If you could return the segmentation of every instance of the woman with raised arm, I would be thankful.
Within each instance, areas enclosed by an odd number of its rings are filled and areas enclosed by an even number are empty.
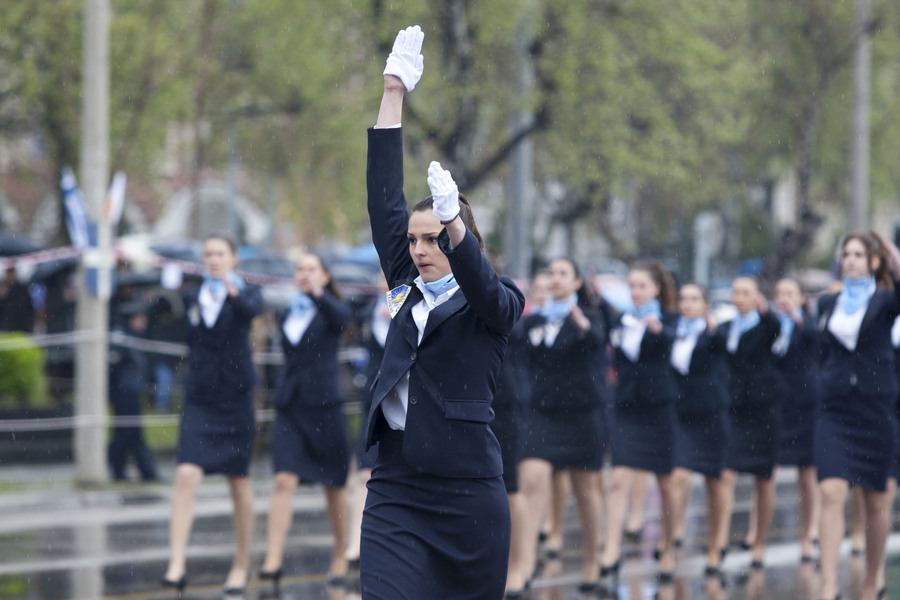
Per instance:
[[[822,581],[819,597],[830,599],[839,597],[837,570],[841,541],[844,534],[844,508],[850,484],[862,488],[866,515],[866,574],[860,596],[861,600],[874,600],[877,595],[879,569],[882,563],[890,524],[890,495],[887,484],[895,448],[894,411],[899,388],[891,339],[893,321],[900,313],[900,254],[894,245],[883,241],[873,233],[853,233],[845,237],[841,247],[840,268],[844,288],[839,293],[824,295],[819,302],[822,361],[820,374],[821,408],[815,431],[814,455],[822,501],[819,535]]]
[[[296,262],[295,279],[299,292],[287,310],[280,311],[277,316],[285,360],[284,376],[274,395],[275,415],[272,431],[273,487],[268,517],[267,552],[259,574],[261,579],[270,579],[277,586],[282,573],[285,544],[293,516],[292,496],[299,483],[317,483],[324,486],[328,518],[333,538],[332,554],[328,574],[329,583],[343,582],[347,573],[347,562],[345,556],[348,506],[346,488],[349,465],[349,453],[337,355],[339,339],[351,318],[351,309],[341,298],[325,261],[318,254],[305,254]]]
[[[459,192],[449,172],[433,161],[427,177],[432,194],[408,211],[403,190],[403,164],[401,116],[404,95],[414,87],[422,73],[422,33],[418,26],[399,32],[384,72],[384,92],[375,128],[368,131],[367,193],[372,235],[388,285],[388,305],[392,318],[385,345],[385,357],[372,389],[372,400],[366,427],[367,445],[378,444],[378,458],[369,480],[360,551],[360,578],[363,598],[392,600],[438,598],[498,600],[504,595],[510,539],[510,510],[503,481],[500,446],[489,425],[493,415],[491,404],[509,334],[522,313],[525,298],[510,279],[498,277],[485,256],[469,203]]]
[[[232,271],[237,262],[237,243],[230,234],[222,232],[207,236],[203,246],[203,261],[207,274],[202,285],[186,293],[184,299],[188,324],[189,369],[180,426],[175,484],[170,525],[170,560],[162,584],[182,590],[186,584],[186,551],[193,522],[196,491],[204,475],[216,473],[227,476],[233,504],[233,517],[237,549],[225,585],[226,594],[240,594],[245,589],[249,573],[249,553],[253,527],[253,495],[248,473],[256,429],[252,396],[256,379],[248,337],[252,319],[262,312],[263,302],[259,288],[245,283]]]

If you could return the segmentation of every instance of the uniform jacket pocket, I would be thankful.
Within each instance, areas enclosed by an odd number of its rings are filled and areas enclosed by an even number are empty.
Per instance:
[[[491,421],[493,415],[490,404],[487,400],[473,400],[451,399],[445,399],[443,402],[444,416],[448,419],[460,420],[487,423]]]

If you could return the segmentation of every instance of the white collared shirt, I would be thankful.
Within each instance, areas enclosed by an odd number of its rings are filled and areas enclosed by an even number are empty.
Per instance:
[[[410,374],[408,370],[382,402],[381,408],[388,424],[393,430],[405,430],[405,425],[408,408]],[[417,345],[421,343],[427,323],[428,316],[432,310],[449,300],[459,289],[458,285],[437,297],[425,287],[420,275],[414,282],[422,293],[423,299],[412,308],[411,313],[418,331]]]
[[[294,311],[290,311],[282,326],[282,330],[286,338],[294,347],[299,343],[318,311],[317,308],[313,307],[306,311],[303,316],[298,316]]]
[[[671,365],[682,375],[688,375],[693,352],[700,336],[700,333],[694,335],[690,335],[676,339],[673,343],[670,360]]]
[[[854,351],[857,345],[860,327],[868,307],[868,301],[855,312],[851,314],[846,314],[842,306],[841,296],[839,296],[832,314],[827,326],[829,331],[834,335],[837,340],[849,350]]]
[[[227,295],[227,290],[218,298],[212,293],[208,287],[204,283],[201,287],[198,297],[198,301],[202,319],[207,328],[212,328],[215,324],[220,314]]]
[[[640,357],[640,348],[646,329],[646,323],[630,314],[626,314],[621,318],[622,332],[620,343],[620,348],[629,360],[636,363]]]

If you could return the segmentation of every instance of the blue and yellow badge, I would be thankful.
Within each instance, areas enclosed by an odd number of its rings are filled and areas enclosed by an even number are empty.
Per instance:
[[[408,295],[411,288],[411,285],[403,284],[387,292],[386,293],[388,309],[392,320],[400,310]]]

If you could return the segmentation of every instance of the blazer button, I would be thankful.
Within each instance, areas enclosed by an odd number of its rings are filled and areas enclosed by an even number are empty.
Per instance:
[[[416,352],[412,352],[414,353],[411,353],[410,358],[411,361],[415,361],[417,358],[417,356]]]
[[[853,376],[852,374],[849,381],[852,387],[857,385],[857,377],[854,373]]]
[[[416,397],[413,396],[408,399],[409,404],[414,405],[418,402],[417,401]]]

